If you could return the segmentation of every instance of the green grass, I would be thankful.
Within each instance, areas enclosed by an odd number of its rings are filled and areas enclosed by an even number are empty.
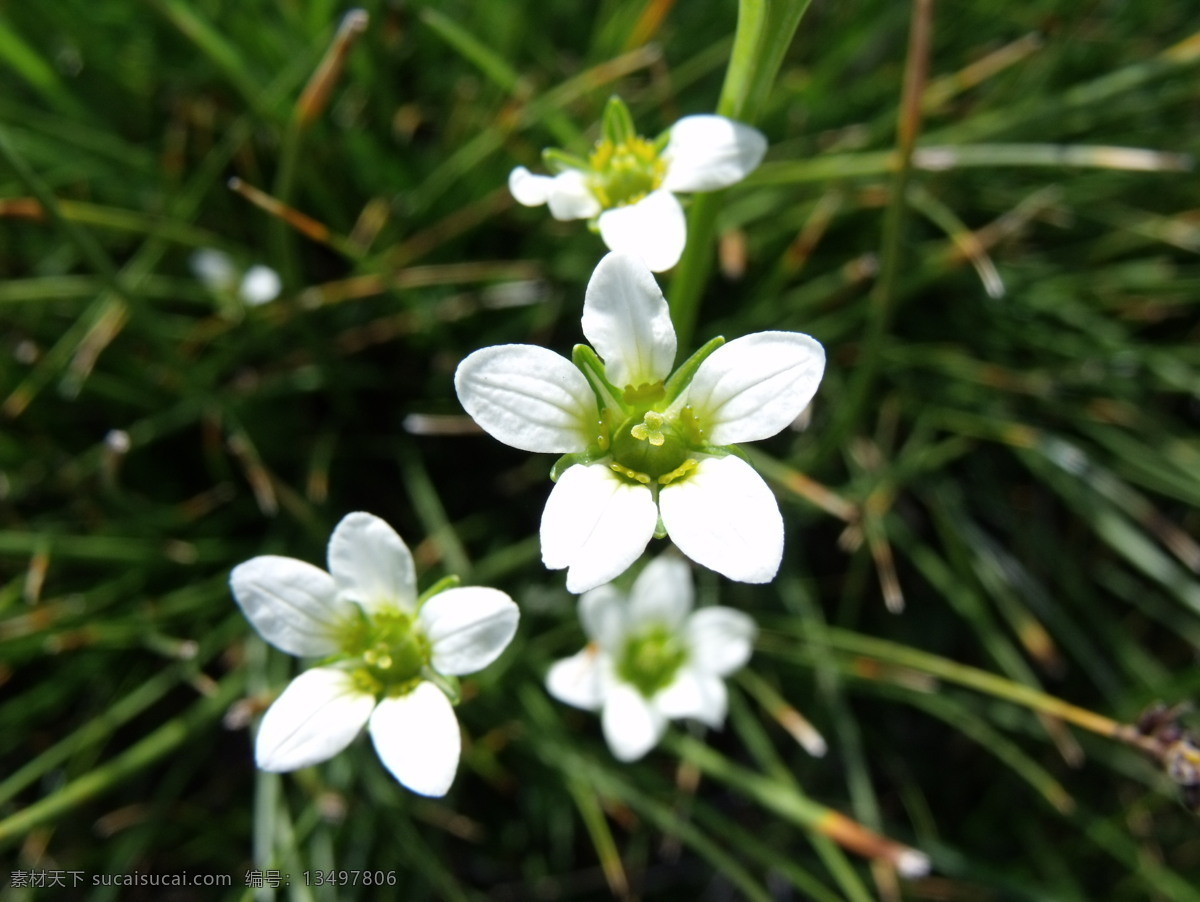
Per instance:
[[[324,106],[299,103],[343,12],[328,1],[147,0],[120,4],[62,0],[10,5],[0,16],[0,791],[0,859],[8,870],[230,874],[232,887],[181,890],[178,899],[252,899],[243,877],[252,867],[292,876],[266,899],[678,898],[1191,900],[1200,898],[1198,823],[1156,764],[1123,741],[1094,733],[1079,710],[1127,724],[1154,701],[1182,702],[1200,692],[1200,179],[1200,38],[1190,3],[938,3],[933,11],[928,89],[902,110],[910,6],[895,2],[813,3],[787,41],[799,4],[751,3],[771,27],[733,42],[736,3],[369,3],[369,18]],[[614,91],[651,135],[684,114],[720,109],[752,119],[772,140],[766,164],[742,186],[692,203],[693,239],[716,236],[724,265],[697,239],[677,273],[660,280],[678,315],[695,318],[690,345],[768,328],[807,331],[825,344],[830,362],[807,428],[754,446],[751,458],[778,490],[788,531],[784,565],[775,584],[750,588],[698,572],[700,597],[750,611],[763,627],[750,678],[736,682],[726,730],[701,736],[679,727],[641,764],[620,766],[605,749],[596,718],[554,703],[541,688],[546,667],[582,643],[573,599],[540,563],[535,536],[552,462],[465,434],[451,376],[461,357],[490,343],[533,342],[566,352],[578,339],[582,289],[604,248],[585,227],[512,204],[505,178],[551,144],[582,152]],[[282,777],[255,772],[247,724],[287,681],[294,665],[255,637],[227,591],[229,568],[262,552],[320,561],[332,525],[359,508],[388,519],[415,549],[423,587],[449,572],[511,592],[524,614],[514,648],[464,686],[465,758],[446,800],[422,800],[395,784],[362,739],[325,766]],[[830,808],[933,856],[932,876],[903,883],[826,838],[820,816]],[[192,252],[210,245],[283,274],[283,297],[252,309],[202,288],[188,269]],[[317,241],[228,187],[233,176],[328,228]],[[303,871],[395,871],[395,887],[303,887]],[[791,705],[827,738],[830,753],[814,760],[787,733]],[[88,899],[149,898],[148,889],[86,887]],[[920,127],[911,161],[896,140],[900,118]],[[411,429],[414,415],[452,417],[437,435]],[[56,898],[53,890],[4,889],[9,899]],[[736,46],[750,68],[725,72]]]

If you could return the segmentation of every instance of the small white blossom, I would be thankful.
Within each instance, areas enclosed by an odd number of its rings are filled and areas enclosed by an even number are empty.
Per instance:
[[[546,679],[547,690],[560,701],[587,710],[601,710],[603,732],[613,754],[624,762],[642,757],[661,740],[669,719],[692,718],[716,729],[722,726],[728,705],[724,678],[748,662],[756,629],[751,617],[727,607],[709,607],[693,612],[692,583],[688,564],[673,555],[663,555],[649,563],[634,583],[629,600],[610,584],[589,591],[580,599],[580,615],[589,643],[582,651],[551,666]]]
[[[652,536],[668,536],[692,560],[739,582],[764,583],[774,578],[782,558],[783,524],[774,493],[732,445],[769,437],[789,426],[813,398],[824,370],[824,348],[807,334],[778,331],[755,333],[727,343],[714,338],[672,374],[677,344],[667,305],[651,273],[638,257],[613,253],[600,260],[586,290],[582,330],[593,346],[576,345],[573,362],[543,348],[526,345],[493,346],[474,352],[458,365],[454,384],[463,407],[492,437],[526,451],[565,454],[551,473],[556,482],[543,514],[540,528],[543,563],[551,569],[568,568],[567,589],[578,594],[615,578],[639,558]]]
[[[484,587],[448,588],[417,597],[413,557],[401,538],[380,518],[361,512],[347,515],[335,529],[328,547],[329,573],[300,560],[272,555],[253,558],[232,570],[231,585],[235,599],[257,632],[270,644],[294,656],[321,658],[320,664],[295,678],[265,713],[256,740],[256,762],[265,771],[286,772],[318,763],[338,754],[367,726],[377,753],[396,779],[414,792],[428,796],[444,796],[453,781],[460,757],[461,739],[451,700],[457,696],[455,677],[476,672],[494,661],[513,638],[519,618],[518,608],[504,592]]]
[[[558,172],[552,176],[537,175],[520,166],[511,172],[508,186],[515,200],[526,206],[548,205],[552,215],[559,220],[589,219],[610,250],[640,255],[653,272],[668,270],[678,262],[686,242],[685,214],[676,194],[719,190],[742,180],[759,165],[768,146],[764,135],[749,126],[717,115],[696,115],[683,118],[654,143],[636,134],[628,109],[619,98],[611,99],[605,113],[603,135],[586,161],[552,149],[545,153],[547,164]]]
[[[263,264],[252,265],[243,272],[226,252],[213,248],[203,248],[193,253],[190,263],[193,272],[199,281],[212,291],[233,294],[245,304],[255,306],[270,302],[280,295],[282,283],[278,273]]]

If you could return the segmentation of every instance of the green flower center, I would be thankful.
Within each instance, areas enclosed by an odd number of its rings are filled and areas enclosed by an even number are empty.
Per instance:
[[[592,173],[588,183],[593,193],[604,209],[634,204],[662,185],[666,172],[666,164],[658,155],[652,143],[641,137],[634,137],[617,144],[606,138],[598,142],[588,160]]]
[[[657,411],[647,411],[630,416],[619,428],[613,437],[611,448],[614,464],[613,469],[640,482],[646,483],[672,473],[684,465],[688,458],[689,448],[683,437],[678,434],[675,423]],[[647,478],[638,479],[634,473]]]
[[[679,670],[688,658],[687,650],[677,636],[665,627],[655,626],[642,635],[630,638],[622,650],[616,669],[620,678],[637,689],[644,697],[649,698],[668,686],[674,681]]]
[[[342,645],[348,656],[358,659],[359,666],[353,671],[355,682],[363,690],[372,694],[401,695],[411,690],[422,677],[422,670],[430,664],[431,652],[430,643],[416,623],[415,617],[398,610],[385,610],[365,618]]]

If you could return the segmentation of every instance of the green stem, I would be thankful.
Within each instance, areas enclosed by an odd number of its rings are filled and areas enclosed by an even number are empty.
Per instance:
[[[866,857],[886,861],[910,876],[923,873],[927,866],[924,856],[916,850],[887,838],[833,810],[811,800],[797,789],[737,765],[706,744],[689,736],[673,732],[664,737],[664,746],[716,780],[733,788],[751,798],[765,809],[791,821],[801,828],[829,838],[848,849]]]
[[[857,368],[848,389],[848,403],[842,406],[824,439],[823,448],[828,455],[841,446],[860,418],[872,391],[878,373],[891,315],[902,254],[902,243],[907,210],[907,193],[912,167],[912,158],[922,118],[921,97],[927,80],[932,28],[932,0],[914,0],[897,132],[896,169],[883,227],[880,274],[869,300],[868,316]]]
[[[740,0],[734,43],[716,113],[751,125],[756,121],[788,47],[810,0]],[[712,270],[717,216],[722,204],[724,191],[697,196],[692,202],[688,220],[688,241],[671,283],[670,306],[680,349],[690,348],[703,289]]]
[[[1099,735],[1140,745],[1132,728],[1108,717],[1072,704],[1035,688],[1018,683],[1004,677],[891,641],[865,636],[851,631],[833,627],[824,627],[822,639],[830,647],[845,653],[870,658],[930,675],[1065,721]],[[761,636],[757,646],[762,652],[787,654],[795,648],[791,641],[777,643],[771,636]]]
[[[687,224],[688,240],[672,280],[669,302],[672,320],[675,327],[679,350],[686,352],[691,346],[703,288],[707,282],[713,266],[713,241],[716,218],[723,192],[699,195],[692,202]]]

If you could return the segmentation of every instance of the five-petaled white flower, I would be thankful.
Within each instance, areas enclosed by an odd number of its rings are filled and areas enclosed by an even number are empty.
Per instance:
[[[320,665],[294,678],[263,716],[256,741],[256,761],[263,770],[282,773],[321,762],[343,750],[366,724],[380,759],[396,778],[414,792],[429,796],[444,796],[455,777],[462,743],[450,696],[457,698],[456,676],[477,672],[495,660],[515,635],[519,614],[516,604],[502,591],[483,587],[444,588],[457,580],[446,579],[421,596],[417,595],[413,558],[403,540],[380,518],[362,512],[347,515],[335,529],[328,547],[329,573],[295,558],[262,555],[236,567],[230,576],[233,594],[251,624],[266,641],[291,655],[321,658]]]
[[[749,126],[717,115],[685,116],[654,142],[637,135],[629,111],[620,99],[613,97],[604,112],[603,135],[586,160],[549,148],[544,155],[547,165],[557,173],[552,176],[537,175],[520,166],[510,173],[509,188],[516,201],[529,207],[547,204],[553,216],[559,220],[590,219],[610,250],[637,254],[657,273],[676,265],[686,244],[686,223],[682,207],[674,194],[720,190],[742,180],[759,165],[768,146],[764,135]]]
[[[548,691],[560,701],[587,710],[602,709],[602,728],[611,751],[622,762],[639,759],[659,742],[669,719],[692,718],[714,728],[722,727],[727,707],[727,692],[722,678],[742,667],[750,658],[756,627],[751,617],[727,607],[707,607],[692,613],[692,581],[687,563],[669,553],[650,562],[634,582],[629,601],[610,584],[589,591],[580,599],[580,615],[589,643],[582,651],[553,665],[545,678]]]
[[[190,261],[193,272],[202,284],[214,292],[233,294],[247,306],[257,306],[273,300],[281,293],[282,285],[279,275],[272,269],[262,264],[253,265],[242,271],[226,252],[213,248],[201,248],[193,254]]]
[[[587,287],[581,329],[594,347],[576,345],[573,363],[544,348],[526,345],[498,345],[473,352],[458,366],[454,383],[462,405],[483,429],[502,442],[527,451],[565,454],[551,473],[556,482],[544,511],[540,529],[543,563],[550,569],[568,568],[567,590],[580,593],[614,579],[639,558],[652,536],[669,536],[687,557],[734,580],[761,584],[775,578],[783,552],[783,522],[770,487],[731,445],[770,437],[790,425],[811,401],[824,371],[824,348],[807,334],[778,331],[756,333],[728,342],[714,338],[671,374],[677,344],[667,305],[651,273],[638,258],[614,253],[602,258]]]

